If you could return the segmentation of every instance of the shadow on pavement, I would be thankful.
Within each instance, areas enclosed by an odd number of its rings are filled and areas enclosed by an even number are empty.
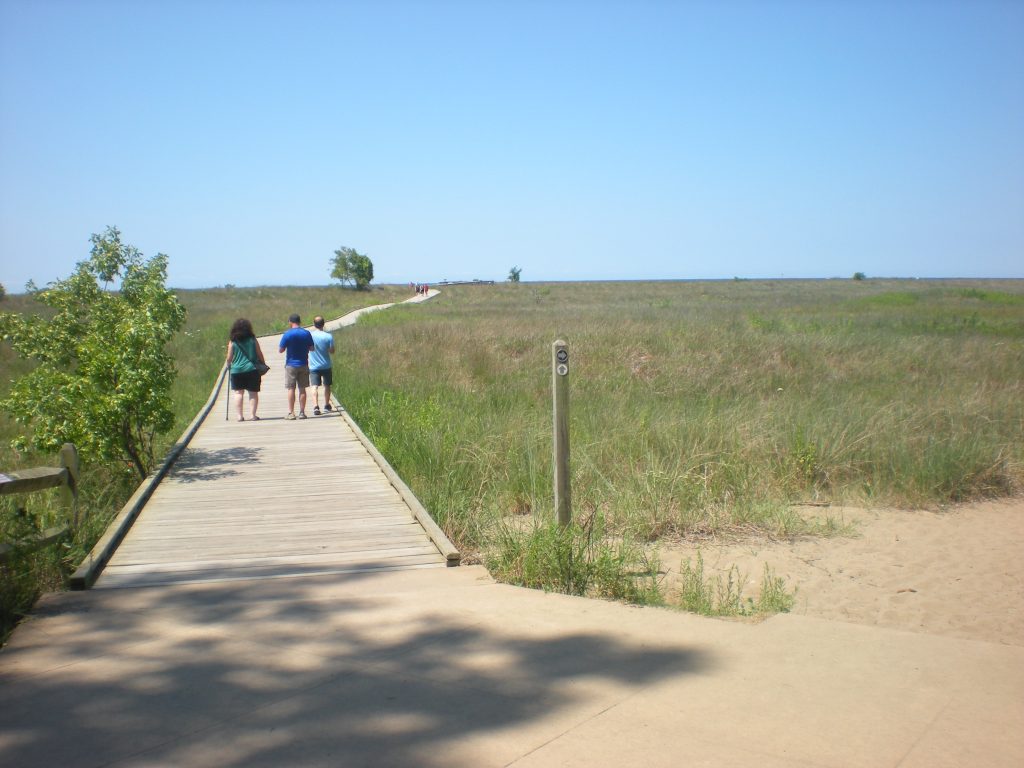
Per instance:
[[[372,575],[349,574],[340,593],[337,580],[285,579],[197,588],[112,590],[51,596],[0,654],[0,682],[5,700],[0,713],[0,764],[13,766],[186,765],[251,766],[504,764],[514,758],[523,740],[538,745],[607,706],[608,696],[621,696],[665,678],[702,672],[711,666],[706,652],[613,640],[589,631],[563,631],[556,625],[525,627],[513,616],[505,623],[454,605],[422,604],[415,592],[363,596],[352,589]],[[517,746],[501,753],[502,735],[515,732]]]

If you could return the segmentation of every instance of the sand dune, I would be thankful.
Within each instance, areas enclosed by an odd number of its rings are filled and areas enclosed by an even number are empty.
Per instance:
[[[1024,646],[1024,499],[966,505],[943,511],[867,510],[850,508],[810,509],[807,514],[830,514],[855,526],[853,536],[777,542],[748,540],[700,544],[706,571],[725,573],[734,563],[746,577],[745,590],[756,595],[765,562],[798,593],[793,612],[822,618],[919,632]],[[660,553],[671,583],[681,561],[696,555],[698,545],[685,543],[664,547]]]

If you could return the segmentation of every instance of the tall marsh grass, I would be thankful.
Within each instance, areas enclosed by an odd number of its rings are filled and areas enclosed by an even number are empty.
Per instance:
[[[555,590],[567,594],[615,599],[642,604],[657,604],[662,602],[658,565],[643,549],[620,537],[609,539],[604,533],[601,515],[589,515],[584,519],[563,528],[556,522],[535,520],[529,529],[506,521],[498,524],[485,561],[489,570],[498,580],[526,587]]]
[[[785,579],[778,577],[765,563],[756,599],[752,596],[744,595],[744,587],[748,578],[734,565],[723,575],[705,575],[703,555],[698,551],[695,564],[689,561],[681,564],[678,586],[672,603],[683,610],[703,615],[725,617],[744,617],[763,616],[790,611],[795,601],[796,592],[789,592]]]
[[[335,392],[461,548],[491,553],[499,520],[510,514],[532,514],[544,522],[552,510],[551,472],[550,345],[557,337],[568,341],[571,361],[571,467],[574,504],[582,514],[601,514],[608,535],[642,543],[670,535],[697,536],[744,530],[786,536],[818,532],[823,523],[806,520],[794,511],[795,502],[830,501],[878,505],[929,506],[1018,492],[1024,476],[1024,281],[835,281],[543,284],[452,287],[424,306],[374,315],[339,336]]]

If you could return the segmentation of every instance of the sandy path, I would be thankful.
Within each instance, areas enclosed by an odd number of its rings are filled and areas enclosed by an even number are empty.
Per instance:
[[[765,563],[798,590],[793,612],[827,619],[1007,644],[1024,646],[1024,499],[968,505],[941,512],[891,510],[831,509],[822,511],[854,524],[856,533],[849,537],[778,542],[750,540],[699,544],[707,573],[726,573],[734,563],[746,577],[746,593],[757,594]],[[669,569],[668,581],[670,586],[683,560],[696,556],[698,545],[685,543],[664,546],[660,552],[663,567]]]

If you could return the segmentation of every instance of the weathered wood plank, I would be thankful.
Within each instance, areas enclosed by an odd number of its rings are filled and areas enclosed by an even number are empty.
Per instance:
[[[351,552],[325,553],[304,553],[297,555],[279,555],[256,557],[247,556],[219,557],[173,561],[158,561],[123,564],[108,567],[112,573],[181,573],[231,568],[241,570],[290,565],[310,566],[348,564],[370,560],[376,562],[398,558],[421,557],[432,558],[438,562],[443,561],[434,546],[428,542],[424,545],[383,549],[368,548]]]
[[[61,487],[66,485],[70,476],[67,468],[36,467],[23,469],[16,472],[11,472],[0,474],[0,495],[7,495],[24,493],[51,488]]]
[[[387,500],[369,499],[363,504],[358,499],[337,503],[304,505],[288,513],[283,512],[274,504],[240,505],[224,502],[210,502],[191,508],[185,508],[179,505],[158,504],[148,508],[152,511],[152,519],[201,523],[205,521],[229,520],[233,518],[248,519],[265,518],[300,522],[336,518],[360,517],[370,515],[386,515],[390,513],[404,516],[408,511],[408,507],[392,499]]]
[[[104,573],[101,583],[97,583],[97,588],[116,588],[172,585],[177,584],[277,578],[288,578],[304,576],[333,575],[380,571],[387,571],[445,567],[445,563],[435,556],[399,558],[392,561],[385,559],[373,559],[362,562],[343,564],[322,564],[315,566],[277,566],[254,569],[228,569],[193,572],[121,574],[114,569],[111,573]]]
[[[193,543],[178,541],[175,548],[147,546],[125,546],[119,553],[118,564],[122,565],[137,562],[173,561],[178,553],[186,553],[190,559],[196,559],[209,555],[222,555],[251,554],[258,550],[258,542],[246,539],[240,540],[218,539],[213,541],[198,540]],[[353,538],[311,544],[307,537],[288,540],[277,540],[262,549],[263,556],[273,556],[289,553],[326,553],[360,551],[429,544],[429,539],[422,531],[418,534],[407,534],[402,536]]]
[[[255,535],[265,536],[267,532],[280,532],[295,531],[301,535],[305,533],[298,527],[254,520],[234,519],[217,526],[187,526],[149,521],[144,525],[140,525],[137,533],[133,536],[133,540],[146,541],[168,538],[183,539],[200,539],[224,535],[244,536],[251,531]],[[321,527],[317,529],[329,533],[333,532],[342,533],[349,531],[354,535],[360,535],[364,532],[376,530],[389,531],[399,531],[411,524],[407,518],[396,515],[387,517],[379,516],[349,520],[338,524],[332,529]],[[240,523],[245,523],[245,531],[239,532]]]
[[[191,528],[179,529],[163,527],[159,530],[153,528],[143,529],[129,541],[125,541],[121,546],[128,548],[148,548],[197,545],[207,541],[214,546],[230,540],[244,541],[248,547],[262,541],[263,546],[269,547],[280,541],[296,540],[309,541],[311,546],[322,545],[335,541],[354,539],[359,540],[374,539],[391,540],[405,536],[426,535],[422,528],[408,523],[395,521],[393,526],[338,526],[305,530],[285,526],[257,525],[249,526],[243,531],[239,531],[236,526],[221,526],[201,531]],[[307,535],[311,532],[324,534],[320,536]]]

